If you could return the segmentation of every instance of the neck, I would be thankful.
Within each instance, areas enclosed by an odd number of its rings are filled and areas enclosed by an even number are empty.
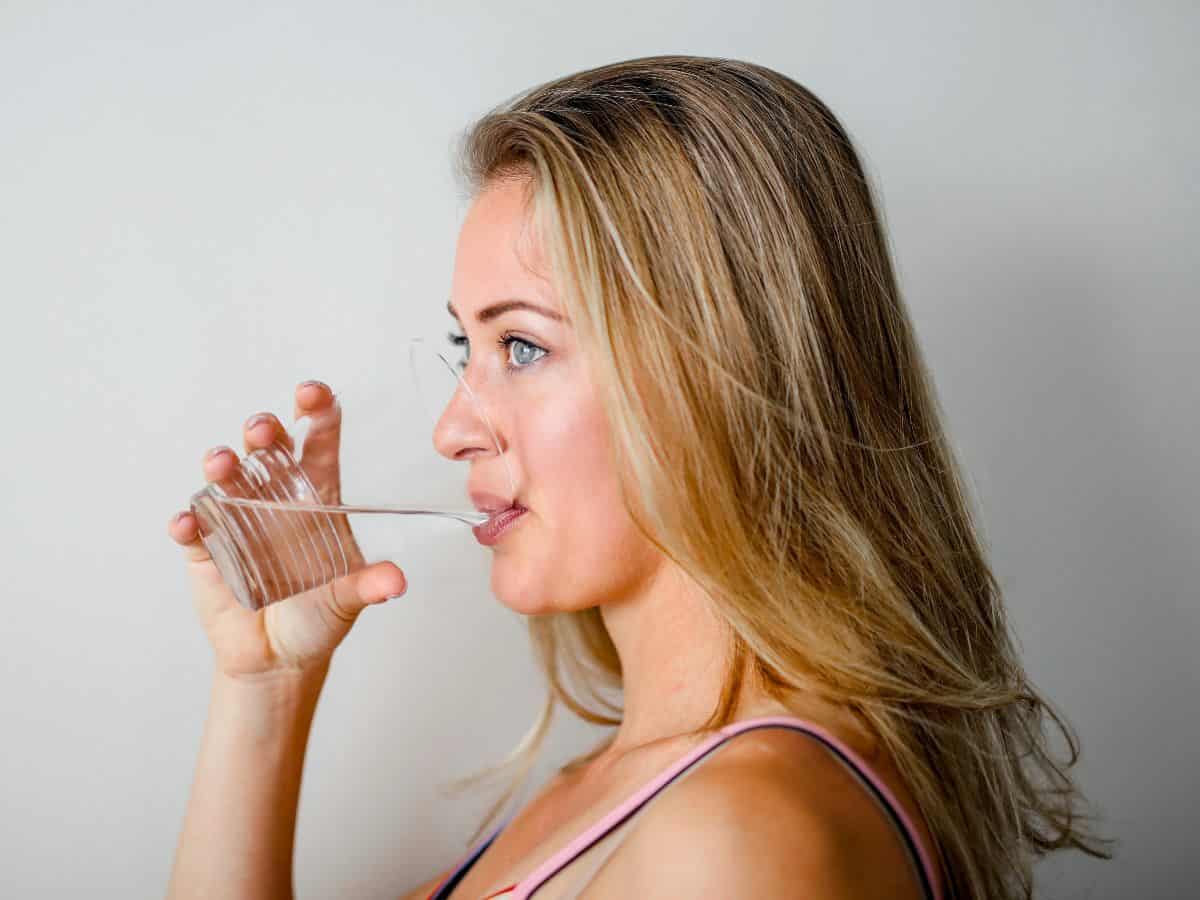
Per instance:
[[[601,615],[622,663],[624,717],[605,755],[619,757],[630,751],[666,741],[702,726],[718,703],[725,676],[728,628],[710,612],[700,587],[669,561],[658,567],[652,577],[636,593],[601,606]],[[744,678],[739,708],[758,699],[750,681]]]

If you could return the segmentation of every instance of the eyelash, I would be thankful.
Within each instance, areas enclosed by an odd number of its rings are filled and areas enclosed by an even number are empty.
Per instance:
[[[542,356],[524,365],[514,365],[506,358],[505,365],[506,371],[515,372],[530,368],[534,363],[548,355],[549,351],[525,339],[517,337],[510,332],[505,331],[497,341],[497,346],[507,348],[514,343],[520,343],[542,352]],[[448,332],[447,337],[451,344],[458,346],[466,346],[469,342],[465,335]],[[466,368],[467,360],[460,360],[456,365],[460,371]]]

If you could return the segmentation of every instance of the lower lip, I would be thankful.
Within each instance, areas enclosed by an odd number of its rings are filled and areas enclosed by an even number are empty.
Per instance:
[[[484,523],[471,528],[478,542],[486,546],[491,546],[499,541],[527,511],[527,509],[514,507],[497,514]]]

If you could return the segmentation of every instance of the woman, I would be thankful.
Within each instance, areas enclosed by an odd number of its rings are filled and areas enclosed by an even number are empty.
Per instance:
[[[472,205],[458,239],[450,308],[463,330],[465,379],[481,386],[501,448],[514,468],[519,496],[495,495],[504,470],[484,427],[466,403],[451,402],[434,431],[439,453],[470,464],[469,486],[479,508],[525,508],[493,545],[492,589],[499,601],[525,616],[549,685],[547,705],[512,764],[514,781],[471,840],[477,840],[522,782],[558,703],[615,731],[597,748],[564,766],[521,810],[450,870],[406,894],[405,898],[846,897],[1031,897],[1033,859],[1059,847],[1109,858],[1080,826],[1079,793],[1066,773],[1079,751],[1069,726],[1041,699],[1022,669],[894,273],[867,179],[843,127],[813,93],[769,68],[729,60],[665,55],[590,69],[532,89],[486,116],[467,133],[463,156]],[[172,895],[289,896],[296,800],[308,727],[333,652],[364,608],[405,591],[403,572],[385,561],[252,614],[236,605],[197,538],[194,517],[181,513],[169,531],[186,549],[199,612],[217,654],[212,707],[172,878]],[[337,434],[313,437],[311,476],[337,496]],[[1046,752],[1044,715],[1065,731],[1072,757],[1063,767]],[[287,435],[269,414],[246,429],[247,451]],[[297,389],[297,414],[331,403],[328,387],[310,382]],[[227,478],[239,460],[224,447],[205,461],[207,479]],[[606,705],[601,689],[621,689],[622,706]]]

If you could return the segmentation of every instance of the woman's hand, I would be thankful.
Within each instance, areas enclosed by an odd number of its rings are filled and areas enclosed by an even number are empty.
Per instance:
[[[323,668],[366,606],[405,593],[407,586],[403,572],[390,561],[367,566],[343,514],[332,516],[349,560],[350,573],[327,584],[286,598],[253,612],[240,605],[223,579],[199,536],[195,514],[184,510],[168,523],[169,536],[182,545],[195,608],[214,650],[218,669],[228,676],[250,680]],[[308,381],[297,387],[294,417],[313,415],[313,425],[305,436],[300,463],[324,504],[340,504],[339,446],[341,417],[331,391],[324,383]],[[277,418],[267,413],[250,419],[244,432],[245,453],[280,441],[293,452],[292,440]],[[233,451],[225,447],[216,447],[206,455],[202,463],[206,481],[227,482],[242,463]]]

